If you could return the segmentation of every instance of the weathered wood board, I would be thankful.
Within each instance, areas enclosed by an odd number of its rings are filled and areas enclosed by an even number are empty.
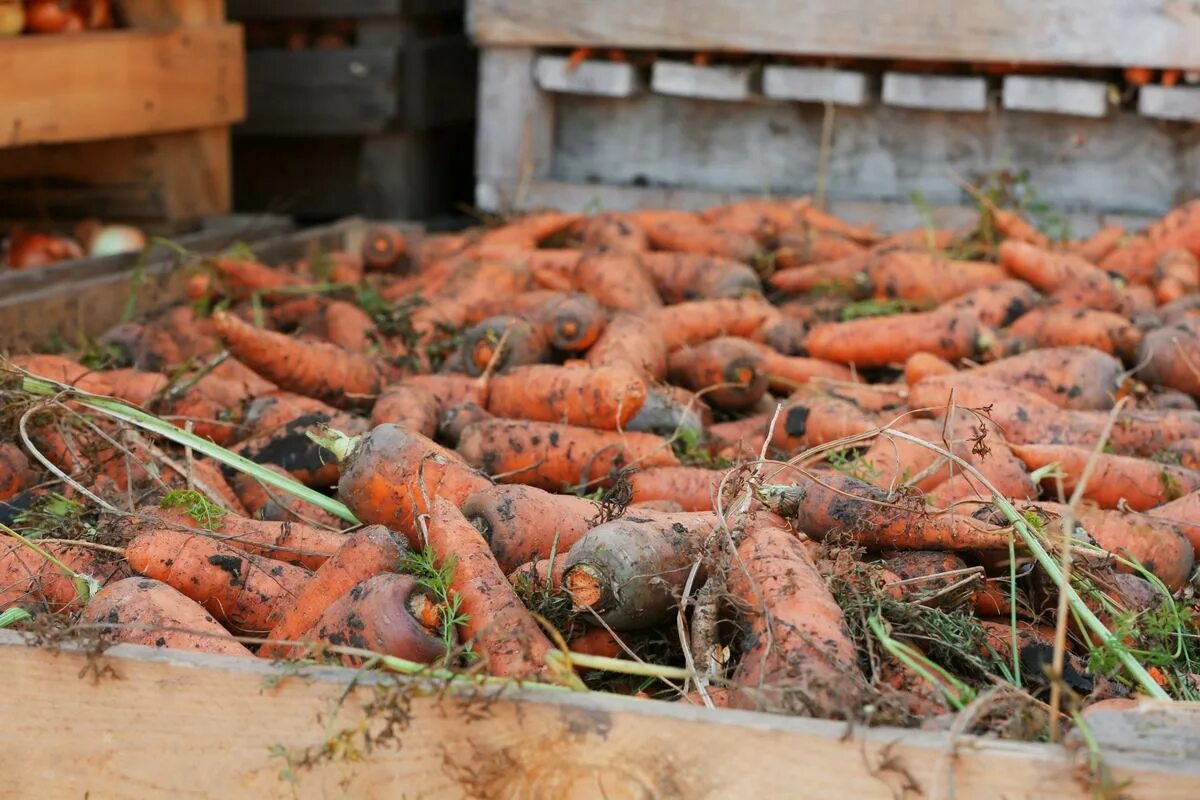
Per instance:
[[[1018,0],[964,3],[959,0],[860,0],[856,2],[773,0],[664,0],[472,0],[470,11],[474,39],[483,46],[602,46],[623,48],[753,52],[934,60],[1058,63],[1077,65],[1200,68],[1200,5],[1179,0]]]
[[[333,668],[284,670],[264,661],[118,645],[101,656],[24,647],[16,635],[0,631],[0,669],[6,677],[0,743],[7,767],[0,771],[0,796],[45,798],[208,798],[271,800],[339,797],[372,798],[716,798],[720,797],[875,798],[1090,798],[1079,750],[909,730],[848,728],[843,723],[724,711],[605,695],[546,691],[446,691],[415,682]],[[1179,704],[1173,711],[1151,704],[1132,717],[1097,713],[1091,722],[1107,764],[1131,800],[1193,800],[1200,792],[1196,704]],[[367,748],[357,734],[360,724],[377,734],[387,725],[394,738]],[[304,751],[335,753],[304,766]],[[344,747],[323,751],[336,738]]]

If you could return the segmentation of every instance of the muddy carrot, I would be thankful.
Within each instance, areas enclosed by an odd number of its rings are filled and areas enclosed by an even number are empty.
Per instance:
[[[372,426],[390,423],[401,425],[428,437],[433,437],[437,430],[441,415],[441,405],[433,393],[425,389],[405,383],[388,386],[380,395],[373,405],[370,421]]]
[[[617,253],[587,253],[580,261],[574,273],[574,288],[592,296],[604,307],[616,310],[641,312],[660,307],[663,303],[649,276],[637,256]]]
[[[231,513],[214,516],[184,507],[141,509],[131,522],[138,529],[168,526],[190,531],[202,531],[231,547],[275,560],[302,566],[311,570],[319,568],[344,542],[345,536],[339,532],[322,529],[308,524],[250,519]]]
[[[619,431],[637,414],[646,399],[646,387],[638,373],[626,367],[564,367],[553,365],[536,365],[515,368],[502,375],[493,376],[489,384],[487,410],[500,417],[557,422]]]
[[[658,467],[640,470],[629,476],[633,504],[661,500],[673,500],[679,503],[684,511],[713,511],[716,491],[725,475],[725,471],[695,467],[680,466],[676,467]]]
[[[721,257],[749,263],[760,249],[759,244],[753,237],[701,221],[698,216],[685,212],[648,210],[632,212],[626,216],[644,231],[649,242],[655,249],[668,251]]]
[[[541,363],[549,359],[549,348],[542,331],[528,320],[512,316],[498,316],[486,320],[468,329],[463,336],[462,351],[468,374],[479,377],[492,364],[493,371],[502,371],[509,368],[531,364]]]
[[[7,500],[18,494],[30,485],[34,479],[34,474],[24,453],[17,445],[9,443],[0,443],[0,501]]]
[[[645,234],[633,221],[619,214],[609,213],[591,217],[581,226],[580,237],[582,244],[589,249],[604,251],[631,253],[643,253],[649,249],[649,243]]]
[[[664,332],[658,325],[642,317],[618,312],[613,318],[586,355],[587,362],[594,366],[624,367],[639,372],[648,382],[663,380],[666,374],[668,349]]]
[[[1119,225],[1106,225],[1087,238],[1069,243],[1066,249],[1093,264],[1098,264],[1110,253],[1119,246],[1120,242],[1126,235],[1126,229]]]
[[[1045,306],[1031,311],[1016,320],[1007,330],[1008,335],[1024,337],[1040,347],[1088,346],[1133,361],[1142,340],[1142,333],[1129,320],[1117,313],[1090,309],[1061,306]]]
[[[388,271],[397,267],[408,256],[408,242],[404,232],[395,227],[386,225],[376,225],[367,230],[363,239],[361,254],[365,268],[378,271]]]
[[[1169,326],[1157,329],[1145,335],[1138,356],[1138,377],[1147,382],[1181,390],[1195,397],[1200,395],[1200,319],[1190,319]]]
[[[279,490],[271,489],[250,474],[240,473],[232,480],[232,486],[242,507],[250,517],[263,520],[301,522],[335,530],[345,527],[345,522],[311,503]],[[291,477],[289,473],[280,466],[272,464],[263,464],[262,467],[278,474]]]
[[[898,298],[935,303],[947,301],[982,287],[1003,282],[1008,276],[1004,268],[990,263],[947,259],[927,251],[911,250],[897,250],[881,254],[867,266],[866,276],[875,296],[881,298]]]
[[[470,495],[461,506],[462,513],[483,535],[501,568],[508,574],[523,563],[548,558],[553,548],[561,561],[569,548],[583,536],[599,515],[600,507],[595,502],[572,495],[553,494],[531,486],[511,485],[490,487]]]
[[[504,483],[520,483],[557,492],[565,487],[610,485],[615,474],[626,467],[674,466],[679,463],[666,439],[649,434],[629,432],[622,433],[535,421],[494,419],[476,423],[463,430],[458,447],[467,462]]]
[[[905,362],[904,371],[905,383],[912,385],[927,377],[956,374],[957,370],[952,364],[936,355],[924,352],[918,352],[909,357]]]
[[[1038,303],[1040,296],[1028,283],[1018,280],[1007,280],[991,284],[959,296],[939,307],[948,311],[968,311],[974,314],[980,324],[991,327],[1005,327],[1029,311]]]
[[[1118,508],[1122,502],[1133,510],[1143,511],[1176,499],[1200,487],[1200,473],[1181,467],[1129,456],[1101,453],[1095,456],[1095,464],[1084,489],[1083,497],[1096,503],[1102,508]],[[1060,481],[1065,497],[1074,492],[1093,453],[1089,449],[1062,445],[1013,445],[1012,450],[1032,471],[1056,463],[1060,468],[1054,475],[1045,477],[1042,482],[1047,492],[1054,492]]]
[[[53,612],[76,606],[80,600],[74,579],[41,555],[13,538],[3,537],[0,541],[0,610],[18,604],[30,611],[43,607]],[[95,551],[76,545],[57,543],[43,543],[38,546],[56,558],[75,574],[100,577],[104,569],[97,560]]]
[[[1160,255],[1156,262],[1153,277],[1155,298],[1158,304],[1166,304],[1186,295],[1196,293],[1200,288],[1200,266],[1195,255],[1185,250],[1169,250]]]
[[[1033,392],[1063,408],[1072,409],[1107,409],[1112,407],[1125,381],[1124,367],[1115,357],[1094,348],[1083,346],[1068,347],[1049,347],[998,360],[961,373],[965,381],[977,377],[1007,384]]]
[[[768,378],[759,349],[754,344],[736,337],[718,337],[691,347],[682,348],[670,354],[667,371],[673,381],[701,394],[708,402],[717,407],[734,410],[750,407],[762,398],[768,386]]]
[[[811,229],[797,231],[787,231],[778,236],[778,247],[774,252],[774,262],[777,269],[782,270],[833,261],[853,256],[866,251],[864,246],[840,235]]]
[[[654,252],[643,254],[638,258],[662,299],[668,303],[676,303],[688,300],[711,298],[734,298],[762,293],[762,285],[759,276],[753,269],[742,262],[688,253]]]
[[[820,324],[811,328],[805,343],[810,356],[832,361],[866,367],[902,363],[915,352],[927,352],[949,360],[972,356],[979,346],[980,328],[974,316],[966,312],[935,311],[858,319],[849,322]]]
[[[649,317],[660,329],[666,340],[668,350],[674,350],[687,345],[693,345],[721,336],[753,337],[763,327],[779,318],[780,312],[761,298],[741,298],[692,301],[672,305],[653,312]]]
[[[1120,301],[1121,287],[1102,270],[1073,254],[1050,251],[1024,242],[1009,240],[1001,244],[998,253],[1000,264],[1014,276],[1026,281],[1040,291],[1054,295],[1073,298],[1073,305],[1105,310],[1116,308]]]
[[[461,608],[468,620],[460,626],[462,636],[482,658],[488,673],[506,677],[529,678],[544,672],[546,656],[553,646],[527,611],[477,529],[464,518],[455,505],[444,498],[437,498],[432,503],[428,543],[440,561],[455,559],[451,588],[461,600]]]

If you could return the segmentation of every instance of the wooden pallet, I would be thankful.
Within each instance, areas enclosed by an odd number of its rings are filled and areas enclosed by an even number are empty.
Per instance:
[[[0,670],[5,676],[5,720],[0,735],[7,768],[0,770],[0,797],[61,798],[221,797],[233,800],[328,798],[682,798],[769,797],[892,800],[896,798],[1053,798],[1077,800],[1094,797],[1083,767],[1087,754],[1076,739],[1063,747],[912,730],[848,728],[844,723],[726,711],[615,696],[543,690],[456,689],[339,668],[279,668],[265,661],[119,645],[98,656],[84,648],[47,649],[25,646],[18,635],[0,631]],[[1131,712],[1097,712],[1088,719],[1110,775],[1129,800],[1192,800],[1200,795],[1200,704],[1146,704]],[[378,735],[387,719],[392,737],[366,746],[360,723]]]
[[[244,61],[240,26],[225,23],[221,0],[125,0],[119,5],[132,28],[70,36],[31,36],[0,39],[0,184],[0,217],[47,219],[95,215],[110,219],[194,219],[227,212],[230,208],[229,127],[244,114]]]
[[[1200,57],[1190,44],[1200,32],[1200,11],[1154,0],[1111,0],[1047,5],[1028,2],[964,9],[943,0],[898,4],[872,0],[848,12],[836,1],[759,3],[752,14],[734,0],[653,3],[526,0],[474,0],[471,33],[482,48],[476,204],[487,209],[523,209],[545,201],[548,186],[569,187],[576,196],[622,189],[649,199],[673,192],[704,192],[730,195],[817,194],[836,201],[909,203],[915,193],[930,205],[956,205],[969,200],[955,177],[975,181],[999,169],[1028,170],[1039,198],[1055,208],[1092,214],[1157,215],[1200,192],[1196,128],[1179,120],[1200,121],[1200,86],[1125,88],[1118,103],[1110,86],[1124,66],[1144,65],[1196,70]],[[993,75],[971,69],[971,63],[1036,62],[1035,74]],[[563,55],[574,47],[591,47],[593,58],[571,69]],[[893,66],[893,58],[966,63],[938,66]],[[624,49],[626,62],[607,62],[604,48]],[[713,64],[693,64],[691,54],[714,55]],[[851,66],[822,67],[824,55]]]

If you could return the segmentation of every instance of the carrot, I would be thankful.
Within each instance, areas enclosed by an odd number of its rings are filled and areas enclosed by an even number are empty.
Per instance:
[[[739,689],[733,696],[731,705],[825,717],[851,718],[857,713],[866,684],[858,667],[857,651],[841,611],[809,555],[792,532],[772,515],[760,514],[746,524],[746,537],[738,548],[738,558],[728,577],[729,587],[746,622],[743,637],[746,643],[731,682]]]
[[[445,645],[438,634],[442,616],[441,608],[414,576],[382,572],[362,580],[322,609],[310,628],[294,637],[306,641],[354,647],[419,663],[432,663],[445,654]],[[342,655],[337,658],[345,667],[360,667],[364,659],[360,656]]]
[[[823,394],[835,399],[848,402],[867,414],[882,414],[886,412],[894,416],[899,414],[907,409],[907,388],[901,384],[876,383],[872,384],[856,381],[849,382],[821,377],[815,377],[806,384],[801,385],[793,392],[793,396],[808,396],[812,394]]]
[[[928,377],[956,374],[957,370],[952,364],[936,355],[924,352],[916,352],[905,361],[904,370],[905,383],[911,386]]]
[[[1027,471],[1024,463],[1016,456],[995,424],[982,423],[974,416],[960,410],[952,422],[946,425],[946,438],[964,450],[958,454],[967,459],[999,493],[1010,500],[1031,499],[1037,496],[1038,491]],[[991,501],[992,495],[975,477],[955,466],[950,466],[951,477],[926,492],[926,503],[932,509],[946,509],[958,502],[980,500]],[[975,445],[980,432],[986,433],[980,446]]]
[[[619,431],[636,415],[645,401],[647,387],[636,371],[622,367],[564,367],[552,365],[538,365],[514,368],[505,374],[493,376],[489,384],[487,410],[500,417],[565,423]]]
[[[515,244],[530,250],[537,248],[541,242],[567,229],[583,219],[583,215],[548,211],[528,215],[499,227],[488,230],[479,239],[481,245]]]
[[[643,253],[649,249],[649,243],[645,234],[633,221],[615,213],[606,213],[589,218],[582,224],[579,236],[584,247],[601,251],[632,253]]]
[[[1063,408],[1072,409],[1110,409],[1122,388],[1125,378],[1123,365],[1110,355],[1092,347],[1076,346],[1072,347],[1050,347],[1002,359],[961,373],[964,379],[981,378],[1004,383],[1033,392]]]
[[[473,402],[465,402],[450,407],[441,417],[438,427],[438,440],[452,446],[456,447],[465,428],[476,422],[496,418],[490,412]]]
[[[1200,318],[1187,320],[1149,332],[1142,341],[1138,361],[1140,368],[1137,374],[1144,381],[1180,390],[1194,397],[1200,397]]]
[[[126,560],[137,573],[164,582],[202,605],[211,614],[236,633],[263,634],[272,628],[283,606],[298,593],[310,576],[307,569],[243,552],[206,536],[186,533],[165,528],[148,528],[138,533],[126,547]]]
[[[29,610],[41,608],[54,612],[75,607],[79,601],[78,591],[72,577],[68,576],[56,565],[15,539],[4,537],[0,539],[0,611],[17,604]],[[39,547],[56,558],[76,574],[100,577],[105,568],[100,565],[94,551],[80,546],[61,543],[40,543]]]
[[[569,352],[581,352],[591,346],[600,335],[606,322],[604,310],[594,298],[587,294],[578,292],[535,290],[508,297],[492,298],[472,308],[466,321],[477,323],[490,317],[508,315],[520,316],[537,326],[545,340],[557,349]]]
[[[429,545],[441,563],[455,559],[451,588],[461,600],[461,609],[468,619],[461,626],[461,635],[482,658],[488,673],[505,677],[528,678],[544,673],[547,654],[553,647],[523,605],[480,534],[463,516],[453,504],[444,498],[437,498],[432,503],[429,531]]]
[[[688,300],[711,298],[734,298],[762,293],[762,285],[759,276],[752,268],[738,261],[689,253],[653,252],[640,255],[640,262],[663,300],[668,303],[676,303]]]
[[[714,514],[701,512],[640,517],[628,515],[592,528],[568,551],[563,583],[576,609],[593,611],[610,627],[618,631],[644,629],[664,622],[672,613],[693,565],[699,561],[706,538],[712,533],[716,520]],[[693,587],[702,587],[706,572],[701,562]]]
[[[1040,291],[1073,299],[1073,305],[1101,310],[1115,309],[1120,301],[1121,289],[1104,271],[1073,254],[1050,251],[1024,242],[1009,240],[1002,243],[998,251],[999,262],[1013,276],[1026,281]]]
[[[590,628],[570,638],[568,645],[572,652],[611,658],[620,657],[625,652],[620,643],[610,632],[603,628]]]
[[[661,306],[662,302],[649,276],[636,256],[617,253],[585,253],[575,270],[573,287],[578,291],[586,292],[607,308],[628,311],[647,311]]]
[[[1168,463],[1176,463],[1189,470],[1200,470],[1200,438],[1189,438],[1176,441],[1164,448],[1159,458]]]
[[[252,657],[250,651],[240,643],[197,603],[165,583],[153,579],[131,577],[107,585],[90,600],[81,617],[81,623],[101,626],[98,634],[103,641],[115,643],[126,643],[235,656]]]
[[[282,269],[268,266],[254,260],[219,257],[212,260],[212,266],[226,295],[235,300],[245,300],[256,294],[267,300],[279,297],[278,290],[303,285],[306,281]]]
[[[666,376],[668,351],[665,334],[659,326],[641,317],[624,313],[619,313],[614,316],[596,342],[587,353],[585,360],[594,367],[621,367],[631,369],[641,374],[647,382],[662,380]]]
[[[747,408],[758,402],[766,392],[768,381],[760,351],[751,343],[737,337],[718,337],[694,346],[681,348],[670,355],[667,369],[672,381],[700,393],[714,406],[731,410]]]
[[[718,225],[723,228],[751,236],[760,241],[769,240],[785,231],[796,229],[802,230],[807,227],[792,201],[754,199],[739,201],[706,209],[699,213],[699,218],[705,222]]]
[[[1118,225],[1106,225],[1087,238],[1069,243],[1066,250],[1094,264],[1100,263],[1106,256],[1119,246],[1120,242],[1126,235],[1125,227]]]
[[[278,641],[294,641],[314,627],[327,608],[361,582],[378,574],[397,570],[406,548],[382,526],[371,525],[348,535],[335,553],[319,568],[287,607],[281,612],[279,620],[266,639]],[[295,648],[268,642],[260,647],[257,656],[265,658],[280,658],[295,654]]]
[[[234,548],[272,559],[305,567],[310,570],[319,568],[344,542],[345,536],[339,532],[326,530],[302,523],[280,522],[250,519],[229,512],[213,520],[204,515],[198,516],[186,507],[179,504],[160,509],[148,509],[141,511],[132,520],[135,529],[147,528],[154,529],[170,526],[191,532],[208,530],[213,537]]]
[[[1005,327],[1033,308],[1039,300],[1039,295],[1028,283],[1018,280],[1007,280],[991,284],[961,295],[941,306],[944,311],[969,311],[973,313],[980,324],[991,327]]]
[[[1099,265],[1105,270],[1118,273],[1131,282],[1143,281],[1153,274],[1154,264],[1165,251],[1176,249],[1187,250],[1195,255],[1200,254],[1200,203],[1192,201],[1174,209],[1143,232],[1108,254]]]
[[[469,496],[461,507],[462,514],[481,532],[501,568],[508,574],[523,563],[549,558],[552,548],[561,561],[568,549],[584,535],[601,510],[593,501],[571,495],[554,494],[529,486],[490,486]]]
[[[867,285],[866,270],[876,254],[870,251],[851,254],[838,259],[784,269],[772,274],[768,280],[773,287],[783,292],[796,293],[813,291],[819,288],[834,290],[854,295],[866,291]]]
[[[817,208],[805,199],[804,201],[791,201],[790,206],[797,214],[805,225],[818,230],[837,234],[849,239],[865,244],[874,244],[878,241],[879,237],[872,227],[867,225],[861,226],[851,224]]]
[[[1143,338],[1140,331],[1124,317],[1112,312],[1061,306],[1046,306],[1028,312],[1014,322],[1007,330],[1008,334],[1027,338],[1039,347],[1086,346],[1133,361]]]
[[[762,360],[762,370],[767,375],[769,388],[773,391],[781,393],[790,392],[816,378],[826,378],[842,382],[857,382],[858,378],[855,373],[844,365],[829,361],[801,356],[785,356],[770,346],[758,344],[756,349]]]
[[[787,454],[794,454],[803,449],[824,444],[845,437],[868,432],[885,424],[886,420],[864,411],[852,402],[821,391],[814,386],[803,387],[788,398],[778,419],[772,445]]]
[[[704,224],[697,215],[686,212],[646,210],[628,213],[627,217],[642,229],[652,247],[659,250],[721,257],[749,263],[760,250],[758,242],[751,236],[711,224]]]
[[[1185,439],[1200,437],[1200,412],[1189,410],[1126,409],[1121,412],[1109,438],[1109,442],[1114,452],[1147,457],[1155,456],[1175,442]],[[1096,411],[1073,411],[1073,418],[1081,425],[1088,425],[1097,430],[1101,429],[1108,416],[1108,412]]]
[[[837,234],[807,228],[803,230],[783,232],[778,238],[778,248],[774,254],[776,268],[782,270],[832,261],[853,256],[866,250],[863,245]]]
[[[247,433],[257,435],[274,433],[301,417],[309,415],[321,415],[327,420],[338,414],[338,410],[318,400],[289,392],[273,392],[257,398],[248,405],[242,423]]]
[[[1178,390],[1158,388],[1152,390],[1146,396],[1139,398],[1137,402],[1139,408],[1158,410],[1176,410],[1197,411],[1200,407],[1192,396]]]
[[[385,424],[358,438],[331,436],[329,444],[340,464],[341,476],[338,482],[338,496],[361,521],[370,524],[381,524],[406,536],[411,546],[417,547],[420,541],[417,516],[429,513],[429,502],[436,497],[444,497],[458,505],[474,492],[491,485],[488,479],[469,467],[456,452],[446,450],[425,437],[395,425]]]
[[[464,429],[457,448],[467,462],[504,483],[520,483],[553,491],[576,485],[610,486],[613,474],[627,467],[675,466],[679,463],[666,439],[649,434],[628,432],[620,433],[544,422],[495,419],[478,422]]]
[[[648,317],[658,326],[666,340],[668,350],[674,350],[687,345],[693,345],[721,336],[751,337],[767,324],[779,318],[779,311],[761,298],[741,298],[692,301],[677,304],[654,311]]]
[[[17,495],[31,484],[35,478],[28,460],[21,449],[15,444],[0,442],[0,501],[7,500]]]
[[[1167,521],[1147,516],[1133,515],[1121,511],[1107,510],[1084,503],[1078,505],[1074,512],[1074,520],[1083,526],[1100,547],[1114,554],[1133,558],[1147,570],[1158,577],[1173,592],[1187,585],[1194,564],[1195,554],[1192,544],[1178,527]],[[1036,503],[1036,508],[1062,518],[1067,508],[1059,503]],[[1117,563],[1117,568],[1126,572],[1136,572],[1132,566]]]
[[[1010,538],[1005,529],[956,513],[929,513],[919,496],[904,495],[896,496],[851,476],[838,473],[818,473],[800,474],[790,471],[784,476],[788,486],[766,488],[768,505],[783,516],[795,519],[799,529],[818,542],[831,535],[844,535],[863,546],[878,549],[932,550],[998,550],[1007,548]]]
[[[1192,253],[1185,250],[1169,250],[1160,255],[1156,262],[1153,279],[1155,300],[1160,304],[1166,304],[1186,295],[1200,291],[1200,264]]]
[[[864,318],[846,322],[815,325],[809,332],[805,345],[810,356],[861,367],[883,366],[892,363],[902,363],[915,352],[927,352],[951,361],[973,355],[979,345],[980,328],[974,316],[966,312],[935,311],[911,313],[892,316]]]
[[[1000,283],[1008,277],[1004,268],[990,263],[947,259],[928,251],[908,250],[895,250],[881,254],[868,265],[866,275],[875,296],[882,298],[899,298],[937,303],[944,302],[985,286]]]
[[[365,232],[361,249],[361,256],[366,268],[378,271],[389,271],[397,267],[408,255],[408,242],[404,232],[395,227],[386,225],[374,225]]]
[[[311,439],[308,435],[328,425],[353,435],[366,431],[369,426],[362,418],[338,412],[332,416],[317,412],[303,415],[290,421],[281,428],[242,441],[232,448],[233,451],[257,463],[277,464],[285,469],[297,480],[313,488],[328,488],[337,482],[339,473],[336,460],[330,451]]]
[[[377,332],[375,322],[364,311],[354,304],[343,301],[333,300],[324,309],[324,337],[328,342],[353,353],[363,353],[369,349]]]
[[[684,466],[672,467],[658,467],[640,470],[629,476],[633,504],[640,504],[662,500],[677,501],[684,511],[710,511],[714,509],[714,497],[726,471]]]
[[[107,349],[116,351],[119,364],[142,370],[165,372],[183,363],[185,358],[179,346],[165,329],[153,325],[128,322],[115,325],[100,336],[99,342]]]
[[[1049,240],[1015,212],[1004,209],[992,207],[989,210],[994,228],[1001,236],[1010,241],[1021,244],[1026,244],[1042,248],[1050,247]]]
[[[1103,508],[1118,508],[1122,500],[1132,510],[1143,511],[1178,498],[1182,495],[1200,488],[1200,473],[1180,467],[1127,456],[1102,453],[1095,456],[1095,465],[1085,487],[1083,497],[1096,503]],[[1059,465],[1061,474],[1044,478],[1043,485],[1047,491],[1054,491],[1060,482],[1065,495],[1069,496],[1074,491],[1092,453],[1089,449],[1058,445],[1013,445],[1012,450],[1032,471],[1054,463]]]
[[[520,565],[509,574],[509,582],[520,592],[527,587],[537,590],[544,590],[548,589],[556,593],[561,592],[562,588],[562,579],[565,572],[565,555],[557,554],[552,564],[549,559],[542,559]]]
[[[1200,492],[1193,491],[1173,501],[1157,506],[1146,513],[1147,519],[1162,520],[1173,525],[1188,538],[1197,557],[1200,557]]]
[[[866,480],[876,486],[893,492],[904,485],[912,485],[923,491],[930,490],[950,477],[951,467],[946,459],[934,451],[905,439],[891,436],[886,429],[878,435],[858,458],[858,462],[866,466]],[[888,428],[905,433],[942,447],[948,446],[943,440],[946,433],[941,421],[910,418]],[[963,456],[967,449],[956,447],[957,443],[952,441],[948,444],[956,455]]]
[[[318,342],[302,342],[279,333],[257,329],[225,312],[217,312],[212,316],[218,332],[230,352],[261,375],[284,389],[319,399],[339,407],[360,405],[378,392],[382,385],[382,378],[378,366],[366,356],[348,352],[334,345]]]
[[[249,474],[239,472],[233,480],[232,487],[242,508],[253,518],[280,522],[288,521],[299,522],[336,530],[343,528],[346,523],[315,505],[280,490],[271,489]],[[262,464],[264,468],[281,475],[291,477],[289,473],[280,466],[272,464]]]
[[[645,401],[638,413],[624,426],[624,430],[670,436],[674,436],[691,431],[698,435],[702,434],[705,426],[712,422],[711,409],[698,395],[681,387],[664,385],[648,389]]]
[[[442,410],[437,398],[431,391],[405,383],[399,383],[385,388],[373,405],[370,420],[372,426],[390,423],[401,425],[428,437],[433,437],[440,421]]]
[[[498,316],[483,321],[467,330],[463,336],[462,350],[468,375],[479,376],[494,362],[493,370],[503,370],[514,367],[540,363],[549,359],[548,345],[541,330],[527,320],[512,316]]]
[[[203,493],[216,504],[235,514],[244,514],[245,508],[234,489],[226,479],[218,463],[206,458],[201,458],[180,464],[180,471],[171,466],[160,475],[167,487],[175,489],[203,489]]]

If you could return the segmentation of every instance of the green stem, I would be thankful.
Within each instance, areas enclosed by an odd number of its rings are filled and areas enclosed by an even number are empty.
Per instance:
[[[0,532],[18,540],[25,547],[29,549],[62,571],[73,582],[79,601],[86,603],[100,588],[99,583],[93,578],[76,572],[55,556],[37,545],[27,538],[0,522]]]
[[[874,634],[886,651],[940,690],[956,710],[962,710],[975,694],[972,689],[959,681],[938,665],[934,663],[914,649],[890,636],[877,613],[869,618],[868,623]]]
[[[655,665],[642,662],[571,652],[567,655],[558,650],[548,654],[548,659],[569,658],[572,665],[587,668],[636,676],[682,680],[693,677],[693,673],[683,668]]]
[[[289,478],[267,469],[206,439],[199,437],[162,420],[155,416],[116,399],[92,394],[42,378],[25,377],[22,382],[23,391],[40,396],[68,395],[79,404],[153,433],[200,453],[267,484],[308,502],[352,524],[357,524],[358,520],[346,506]]]
[[[359,444],[362,436],[348,436],[341,432],[323,425],[320,430],[307,432],[308,438],[315,443],[333,454],[339,463],[345,461]]]

